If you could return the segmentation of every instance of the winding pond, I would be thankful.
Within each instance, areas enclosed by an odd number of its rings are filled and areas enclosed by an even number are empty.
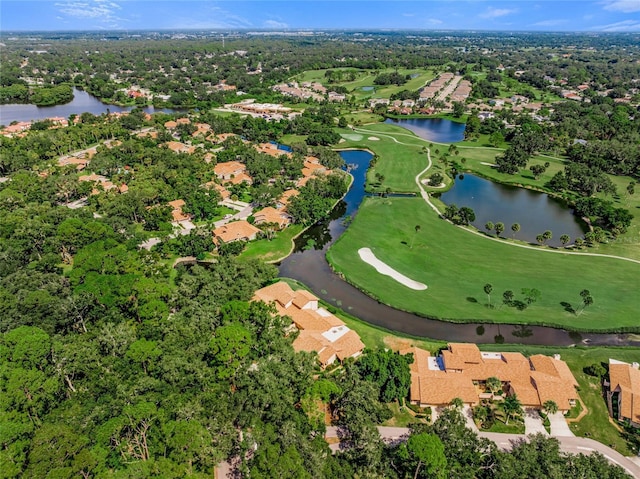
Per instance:
[[[0,124],[8,125],[14,121],[23,122],[39,120],[54,117],[62,117],[67,118],[72,114],[80,114],[87,112],[98,115],[108,112],[118,112],[129,111],[134,107],[124,107],[102,103],[99,99],[84,91],[73,87],[74,98],[71,102],[61,105],[43,107],[27,104],[10,104],[0,105]],[[144,107],[143,110],[148,113],[164,112],[169,113],[173,111],[169,109],[156,109],[153,107]]]
[[[548,327],[486,324],[478,323],[457,324],[430,319],[395,309],[380,303],[344,281],[332,271],[325,258],[326,250],[346,229],[349,218],[355,215],[365,194],[365,174],[372,156],[368,151],[353,150],[340,152],[347,164],[352,165],[351,174],[355,177],[352,186],[343,200],[334,208],[329,218],[312,227],[297,239],[295,251],[279,264],[279,275],[301,281],[322,299],[367,322],[386,329],[410,335],[449,341],[492,343],[496,337],[503,338],[505,343],[515,343],[566,346],[580,342],[597,345],[631,345],[640,346],[640,341],[631,339],[627,334],[579,334]]]
[[[471,224],[481,231],[486,231],[485,226],[486,222],[502,222],[506,227],[501,236],[510,237],[537,244],[536,236],[548,230],[554,235],[546,244],[556,247],[561,247],[560,235],[569,234],[571,245],[575,238],[582,236],[588,231],[588,227],[584,221],[577,217],[564,201],[551,197],[546,194],[522,188],[496,183],[467,173],[457,178],[453,187],[448,191],[441,194],[440,199],[447,205],[454,204],[459,207],[468,206],[474,210],[477,219]],[[520,224],[520,230],[514,234],[510,226],[515,223]]]
[[[388,118],[384,123],[392,124],[403,127],[413,132],[420,137],[429,141],[441,143],[452,143],[464,140],[464,133],[466,126],[464,123],[458,123],[450,120],[438,118],[422,118],[396,119]]]

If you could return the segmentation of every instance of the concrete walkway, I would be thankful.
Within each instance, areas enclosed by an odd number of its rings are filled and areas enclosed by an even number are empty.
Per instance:
[[[556,413],[549,415],[551,434],[554,437],[576,437],[570,429],[562,412],[556,412]]]
[[[525,434],[527,435],[532,434],[541,433],[545,435],[549,435],[546,430],[543,424],[543,421],[537,410],[533,409],[527,409],[524,416]]]

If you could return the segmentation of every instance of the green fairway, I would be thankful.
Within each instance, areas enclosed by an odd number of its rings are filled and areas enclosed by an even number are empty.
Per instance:
[[[551,325],[578,330],[606,331],[623,328],[639,329],[637,313],[640,309],[640,297],[637,293],[640,265],[615,259],[577,255],[554,254],[534,249],[519,248],[471,234],[439,218],[421,198],[366,198],[350,227],[329,251],[327,256],[332,265],[350,281],[384,303],[423,315],[457,321],[485,321],[506,323]],[[415,291],[401,285],[387,276],[377,274],[373,268],[359,259],[357,250],[368,246],[379,259],[405,275],[428,286],[427,291]],[[542,292],[541,299],[522,311],[501,304],[502,292],[512,289],[518,299],[523,288],[536,288]],[[578,316],[565,310],[567,303],[577,310],[581,304],[579,293],[584,289],[590,290],[595,303]],[[487,308],[488,299],[482,288],[487,282],[493,285],[493,302],[496,308]],[[421,227],[416,234],[415,225]]]
[[[382,192],[389,188],[392,192],[418,192],[415,178],[428,164],[428,159],[424,149],[429,148],[433,165],[421,178],[425,178],[437,171],[443,174],[445,166],[441,159],[451,145],[429,142],[418,137],[410,131],[395,125],[378,123],[355,128],[355,130],[340,130],[340,132],[362,134],[363,140],[342,142],[340,147],[365,148],[372,150],[379,157],[379,161],[368,172],[369,191]],[[545,191],[545,185],[555,173],[563,168],[564,159],[545,155],[537,155],[530,160],[529,165],[549,163],[547,170],[536,180],[527,168],[514,175],[502,174],[491,166],[495,161],[495,156],[502,153],[504,149],[485,146],[482,139],[476,143],[463,141],[454,144],[459,154],[450,154],[447,159],[451,163],[458,163],[461,170],[475,173],[492,180],[507,184]],[[629,195],[626,191],[626,187],[633,178],[608,175],[617,188],[618,195],[610,196],[599,195],[605,199],[613,202],[614,206],[626,208],[636,216],[627,232],[605,244],[597,244],[585,250],[592,253],[621,256],[640,260],[640,194]],[[368,141],[368,135],[376,136],[380,141]],[[381,174],[385,179],[381,182],[377,182],[376,173]],[[452,178],[447,178],[444,183],[449,185]]]
[[[356,99],[375,98],[388,98],[393,94],[403,90],[416,90],[422,87],[436,76],[432,70],[418,69],[403,69],[387,68],[376,72],[367,70],[361,70],[353,68],[335,68],[331,70],[341,70],[353,72],[355,77],[353,80],[344,81],[333,84],[328,83],[325,74],[327,69],[317,70],[309,70],[291,79],[301,82],[318,82],[330,89],[332,85],[345,87],[349,92],[350,95],[354,95]],[[380,73],[392,73],[397,71],[399,74],[414,76],[403,85],[374,85],[373,81]],[[361,88],[371,86],[375,86],[374,90],[365,91]]]

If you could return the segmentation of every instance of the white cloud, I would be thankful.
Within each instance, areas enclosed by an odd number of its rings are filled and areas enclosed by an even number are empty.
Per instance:
[[[68,16],[84,19],[99,19],[111,21],[115,20],[119,20],[115,14],[116,10],[120,10],[121,8],[118,4],[101,0],[95,0],[91,1],[76,1],[55,3],[54,5],[58,8],[59,12]]]
[[[626,20],[606,25],[596,26],[592,28],[595,30],[606,32],[615,32],[640,31],[640,21],[634,20]]]
[[[439,19],[434,18],[430,18],[426,20],[428,21],[427,22],[432,25],[438,25],[443,24],[443,21]]]
[[[625,13],[640,12],[640,0],[606,0],[604,3],[604,9],[611,11],[617,11]]]
[[[537,22],[532,24],[532,26],[546,27],[550,27],[562,25],[567,23],[567,19],[549,19],[551,20],[546,20]]]
[[[514,9],[500,9],[492,7],[489,7],[485,13],[478,15],[482,18],[490,19],[492,18],[496,18],[512,14],[518,11]]]
[[[287,23],[275,20],[266,20],[263,24],[264,28],[275,29],[286,29],[289,27]]]

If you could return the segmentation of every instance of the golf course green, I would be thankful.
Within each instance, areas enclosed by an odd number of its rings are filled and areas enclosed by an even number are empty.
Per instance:
[[[585,249],[582,253],[562,254],[548,248],[524,247],[510,240],[494,240],[444,221],[421,196],[413,198],[371,197],[365,199],[349,228],[327,253],[327,258],[334,270],[342,274],[346,280],[380,301],[396,308],[431,317],[458,322],[479,321],[518,324],[538,324],[585,331],[640,331],[638,316],[640,309],[640,263],[602,256],[590,256],[589,253],[606,254],[604,249]],[[375,152],[378,158],[374,169],[368,176],[370,183],[375,172],[382,172],[381,188],[389,185],[396,191],[417,191],[416,176],[429,165],[430,157],[423,149],[426,144],[433,154],[434,147],[403,132],[401,137],[397,128],[385,129],[383,124],[371,129],[381,140],[352,142]],[[389,276],[382,275],[358,256],[360,248],[370,248],[378,259],[403,275],[429,286],[426,290],[417,291],[402,285]],[[539,290],[539,297],[529,304],[523,290]],[[594,302],[585,307],[580,292],[587,289]],[[503,302],[504,291],[513,291],[513,299]],[[489,295],[484,291],[487,284],[491,285]]]

